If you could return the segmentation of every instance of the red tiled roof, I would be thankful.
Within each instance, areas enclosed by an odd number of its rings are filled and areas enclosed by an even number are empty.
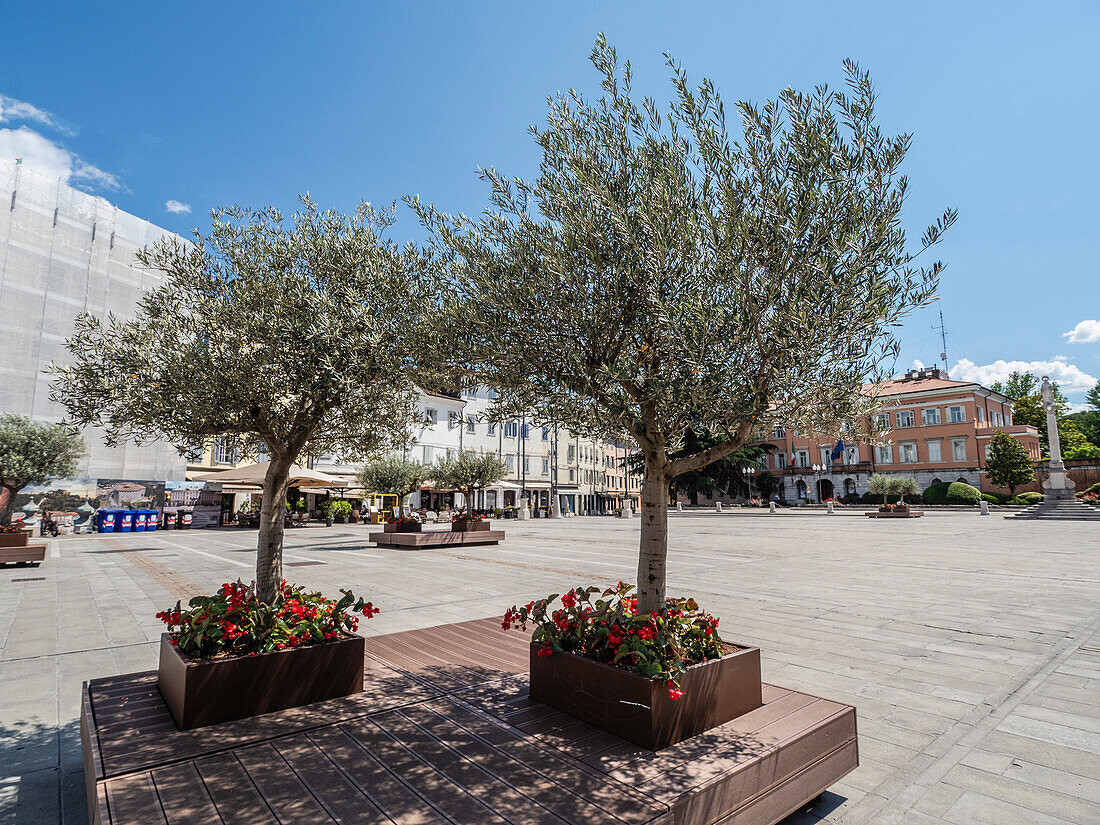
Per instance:
[[[938,378],[925,378],[921,379],[895,379],[882,382],[877,385],[868,384],[863,387],[864,392],[881,396],[895,395],[923,391],[946,389],[955,387],[978,386],[973,382],[957,381]]]

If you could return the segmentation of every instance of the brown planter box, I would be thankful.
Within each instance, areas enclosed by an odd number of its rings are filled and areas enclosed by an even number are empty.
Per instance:
[[[467,532],[490,531],[490,521],[484,520],[479,522],[451,522],[451,530],[454,532]]]
[[[30,535],[26,530],[14,533],[0,533],[0,547],[22,547],[27,546]]]
[[[388,533],[418,533],[422,531],[422,526],[420,523],[414,524],[399,524],[387,522],[383,524],[383,532]]]
[[[689,667],[680,677],[680,687],[684,694],[678,701],[670,699],[665,681],[646,678],[629,671],[569,653],[555,653],[548,657],[537,656],[541,644],[532,643],[530,647],[530,697],[641,746],[657,751],[720,725],[763,705],[759,648],[727,645],[727,654],[720,659],[710,660]]]
[[[198,661],[184,659],[165,632],[162,637],[157,685],[179,729],[184,730],[267,713],[352,694],[363,690],[365,645],[363,636],[353,635],[329,642],[256,655]]]

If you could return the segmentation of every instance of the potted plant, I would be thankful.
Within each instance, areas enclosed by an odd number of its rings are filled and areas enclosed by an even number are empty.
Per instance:
[[[419,519],[411,516],[398,516],[386,521],[383,525],[383,531],[387,533],[401,533],[422,532],[422,525]]]
[[[342,524],[346,523],[352,512],[352,507],[349,501],[341,499],[332,501],[330,510],[332,516],[336,522]]]
[[[529,620],[535,624],[531,645],[531,698],[552,706],[642,746],[656,751],[726,722],[762,705],[759,649],[727,643],[718,636],[719,619],[703,611],[693,599],[668,598],[664,610],[639,615],[632,586],[620,582],[613,589],[576,588],[561,596],[561,608],[549,610],[557,595],[507,610],[501,626],[525,628]]]
[[[467,513],[465,510],[452,515],[451,522],[451,528],[452,532],[463,532],[486,531],[490,530],[490,523],[484,515]]]
[[[255,589],[240,582],[224,584],[215,595],[193,597],[185,609],[178,601],[174,608],[156,614],[169,628],[162,636],[157,684],[178,727],[184,730],[304,705],[361,691],[364,677],[364,639],[355,634],[358,624],[357,612],[370,619],[380,610],[347,590],[339,600],[281,582],[281,599],[274,605],[259,600]]]
[[[31,532],[25,526],[18,522],[0,526],[0,548],[20,547],[27,546]]]

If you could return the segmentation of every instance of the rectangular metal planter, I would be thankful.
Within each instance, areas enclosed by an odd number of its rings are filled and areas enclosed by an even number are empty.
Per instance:
[[[363,636],[351,635],[328,642],[256,655],[198,661],[184,659],[166,632],[162,637],[157,685],[179,729],[185,730],[276,711],[352,694],[363,690],[365,645]]]
[[[30,533],[24,530],[14,533],[0,533],[0,547],[24,547],[28,544]]]
[[[530,698],[553,707],[641,746],[657,751],[723,724],[763,705],[759,648],[727,645],[728,654],[719,659],[709,660],[689,667],[680,677],[680,687],[684,694],[678,701],[670,699],[666,683],[570,653],[556,653],[547,657],[537,656],[540,644],[532,643],[530,650]]]
[[[490,522],[486,520],[478,522],[452,522],[451,527],[452,532],[469,532],[490,531]]]
[[[418,533],[422,531],[422,526],[420,523],[414,524],[399,524],[387,522],[383,524],[383,532],[388,533]]]

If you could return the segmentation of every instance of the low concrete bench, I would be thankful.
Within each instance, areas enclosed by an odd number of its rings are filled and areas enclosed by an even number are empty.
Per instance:
[[[47,544],[29,544],[21,547],[14,547],[0,548],[0,564],[12,563],[19,565],[42,562],[45,558]]]

